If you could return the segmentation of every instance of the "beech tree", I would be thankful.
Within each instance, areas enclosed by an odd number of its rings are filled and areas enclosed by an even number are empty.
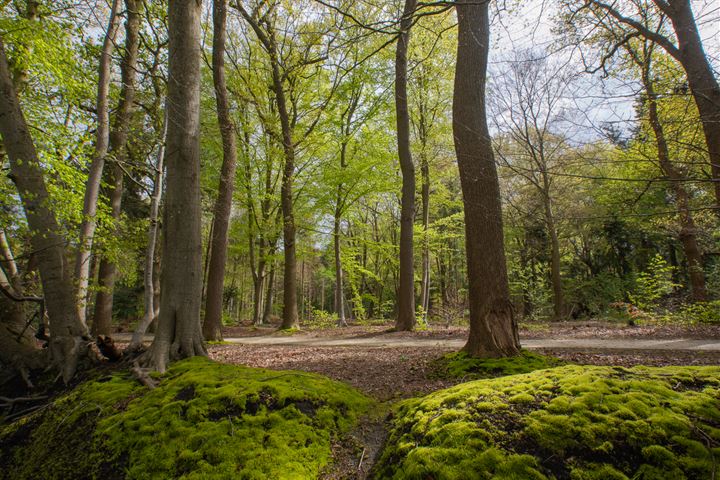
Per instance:
[[[560,320],[566,315],[563,283],[561,273],[560,228],[555,203],[560,194],[555,175],[566,169],[570,161],[568,140],[571,128],[566,119],[572,114],[565,99],[573,97],[573,81],[576,75],[559,65],[549,62],[541,52],[523,52],[514,56],[506,69],[497,72],[492,81],[492,116],[494,125],[500,131],[496,136],[496,152],[503,165],[507,166],[513,174],[529,183],[537,193],[550,249],[550,280],[553,292],[553,319]]]
[[[142,4],[136,0],[125,0],[126,21],[125,28],[125,46],[121,63],[121,88],[119,104],[114,118],[113,127],[109,134],[109,153],[111,157],[111,166],[106,177],[111,189],[108,194],[112,211],[112,217],[116,223],[120,221],[124,179],[123,163],[127,160],[127,144],[130,131],[130,121],[135,108],[137,59],[140,40],[139,34]],[[115,262],[103,255],[100,261],[98,276],[98,292],[95,303],[92,334],[110,335],[112,328],[112,314],[114,287],[117,274]]]
[[[161,294],[158,327],[152,344],[143,357],[143,363],[162,372],[170,361],[197,355],[207,355],[201,331],[200,312],[202,281],[202,252],[201,233],[199,132],[200,128],[200,35],[201,1],[170,0],[168,5],[169,49],[166,152],[167,180],[163,226],[163,265],[161,277]]]
[[[458,22],[458,44],[453,103],[453,131],[465,209],[465,225],[470,317],[470,333],[464,349],[471,356],[496,357],[517,355],[520,348],[517,326],[510,297],[504,248],[503,229],[499,183],[487,124],[485,102],[485,88],[490,34],[488,2],[477,3],[470,0],[463,0],[456,3]]]
[[[99,65],[99,74],[96,105],[97,117],[97,124],[95,150],[89,169],[86,185],[79,239],[79,244],[75,259],[75,281],[77,285],[77,312],[81,322],[86,323],[86,306],[90,267],[90,261],[97,222],[98,200],[102,176],[106,158],[110,144],[109,93],[112,71],[112,55],[120,22],[119,11],[122,4],[119,0],[112,0],[108,24],[103,43]]]
[[[218,120],[223,146],[223,156],[218,193],[214,209],[212,235],[211,241],[205,314],[203,329],[205,340],[222,340],[222,314],[224,283],[227,254],[229,225],[235,181],[235,174],[237,159],[237,147],[235,127],[230,115],[230,106],[226,84],[224,59],[226,34],[227,0],[213,0],[213,50],[212,57],[213,77],[216,99]]]
[[[31,233],[31,244],[36,256],[41,276],[45,303],[50,321],[50,337],[49,350],[51,363],[60,371],[65,382],[69,381],[76,371],[79,359],[87,350],[87,329],[77,313],[71,271],[67,263],[66,243],[55,215],[51,209],[44,175],[32,137],[21,108],[12,79],[3,42],[0,38],[0,134],[10,162],[11,178],[19,193]],[[11,347],[11,343],[3,342],[9,353],[21,348],[19,343]]]
[[[641,37],[655,43],[680,64],[685,72],[689,88],[698,110],[704,133],[713,180],[716,204],[720,212],[720,148],[720,131],[717,127],[720,122],[720,85],[706,54],[698,28],[692,5],[690,0],[636,0],[620,3],[609,3],[599,0],[584,0],[580,2],[573,0],[562,0],[572,13],[568,24],[576,24],[573,18],[580,18],[594,26],[601,25],[622,27],[624,33],[605,46],[606,52],[602,55],[600,68],[604,68],[606,62],[616,54],[621,47],[637,37]],[[642,18],[665,17],[671,21],[672,33],[659,29],[652,29]]]
[[[408,61],[407,57],[410,38],[410,31],[417,2],[413,0],[406,0],[400,23],[400,33],[397,41],[395,63],[395,99],[397,122],[397,132],[398,154],[403,178],[401,199],[399,256],[400,264],[398,294],[398,311],[395,327],[397,331],[408,331],[413,329],[416,321],[415,316],[414,268],[413,245],[413,234],[415,211],[415,170],[410,145],[410,118],[407,93]]]

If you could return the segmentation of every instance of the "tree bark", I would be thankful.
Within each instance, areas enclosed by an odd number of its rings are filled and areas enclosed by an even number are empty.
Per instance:
[[[430,177],[429,163],[427,152],[427,120],[425,117],[425,112],[421,109],[419,125],[420,140],[422,145],[420,156],[422,181],[421,186],[422,218],[423,233],[422,258],[421,298],[420,303],[422,310],[422,323],[427,325],[428,320],[430,284],[430,258],[428,233],[429,223]]]
[[[702,302],[707,300],[707,292],[705,278],[702,263],[702,254],[697,239],[697,229],[695,225],[690,206],[689,195],[682,182],[682,175],[672,162],[663,127],[658,112],[657,98],[651,76],[652,46],[645,53],[644,61],[639,61],[642,72],[642,80],[647,94],[646,105],[648,109],[648,118],[655,137],[660,167],[669,180],[669,188],[674,194],[678,210],[681,230],[679,235],[688,266],[688,275],[690,282],[692,298],[694,302]]]
[[[345,316],[345,309],[343,291],[343,276],[341,256],[340,226],[341,218],[341,211],[338,203],[335,210],[333,229],[334,251],[335,275],[334,307],[338,317],[338,326],[347,326],[347,322]],[[340,193],[341,186],[337,187]],[[339,192],[338,199],[341,196]]]
[[[415,211],[415,170],[410,147],[410,121],[407,96],[407,72],[408,64],[407,55],[414,12],[417,4],[416,0],[406,0],[400,25],[401,32],[398,39],[395,61],[395,103],[396,107],[398,152],[403,181],[402,186],[400,231],[399,254],[400,265],[398,295],[398,311],[394,329],[400,331],[411,331],[415,325],[414,259],[413,252],[413,231]]]
[[[157,317],[155,282],[156,278],[155,264],[156,260],[156,250],[159,222],[159,214],[163,188],[165,146],[167,130],[167,117],[163,123],[161,140],[158,148],[150,207],[148,234],[148,244],[145,255],[144,276],[144,301],[145,307],[143,317],[134,332],[130,344],[130,349],[135,349],[141,346],[145,334],[152,323]]]
[[[655,42],[680,63],[686,74],[691,93],[698,109],[706,142],[713,181],[716,204],[720,215],[720,127],[720,86],[705,53],[690,0],[651,0],[671,20],[677,41],[677,46],[671,40],[657,32],[649,29],[639,21],[623,15],[613,4],[608,4],[598,0],[592,0],[592,4],[603,10],[619,22],[632,28],[649,40]]]
[[[464,349],[471,356],[499,357],[516,355],[520,348],[517,326],[510,297],[504,250],[501,204],[498,178],[487,123],[485,107],[485,87],[489,42],[488,2],[479,3],[464,0],[456,4],[459,25],[457,59],[453,103],[453,131],[464,201],[467,262],[469,283],[470,333]]]
[[[541,191],[544,210],[545,222],[551,242],[551,260],[550,264],[551,270],[551,281],[553,292],[553,320],[561,320],[564,315],[564,299],[561,272],[561,260],[558,234],[551,202],[549,180],[546,173],[542,173],[544,184],[542,193]]]
[[[223,161],[221,169],[219,188],[214,210],[214,226],[208,280],[205,314],[203,333],[206,340],[222,340],[222,329],[223,292],[228,242],[228,236],[237,161],[237,152],[235,127],[230,114],[230,106],[226,84],[224,59],[226,34],[227,0],[213,0],[213,51],[212,56],[213,78],[216,96],[217,114],[223,145]]]
[[[110,134],[110,154],[114,156],[112,168],[108,179],[110,186],[109,196],[113,218],[116,224],[120,221],[122,197],[123,193],[124,173],[121,164],[127,157],[127,143],[130,127],[131,118],[134,111],[135,87],[139,41],[139,32],[141,17],[140,13],[141,3],[136,0],[125,0],[127,15],[125,27],[125,51],[121,64],[121,87],[120,100],[114,123],[114,127]],[[96,297],[92,334],[110,335],[112,327],[112,319],[113,297],[116,274],[116,265],[103,255],[100,262],[98,278],[99,290]]]
[[[74,376],[79,358],[86,350],[87,328],[77,314],[71,272],[66,261],[65,240],[53,211],[48,207],[51,203],[44,180],[44,174],[31,136],[18,100],[5,53],[3,41],[0,37],[0,131],[10,164],[10,177],[17,187],[31,233],[31,245],[38,262],[46,307],[50,320],[50,342],[49,349],[52,363],[61,371],[64,381],[68,382]]]
[[[717,205],[720,209],[720,127],[720,86],[704,51],[690,2],[689,0],[669,0],[670,7],[667,11],[674,28],[678,41],[679,59],[686,72],[689,86],[699,112],[707,145]],[[652,0],[658,5],[660,0]]]
[[[163,227],[163,260],[159,322],[153,343],[141,360],[162,373],[170,361],[197,355],[207,355],[201,332],[200,311],[202,280],[202,260],[200,185],[200,35],[201,1],[170,0],[168,11],[169,39],[169,60],[167,105],[167,143],[166,147],[167,181]]]
[[[90,167],[86,185],[79,237],[79,243],[75,261],[75,271],[77,314],[82,323],[86,325],[86,306],[88,291],[90,260],[96,224],[97,206],[101,180],[105,161],[109,146],[109,91],[111,79],[112,55],[120,21],[119,14],[120,0],[113,0],[111,7],[109,22],[104,40],[100,58],[98,88],[96,107],[98,124],[97,128],[95,150]]]
[[[267,284],[266,295],[264,303],[263,317],[262,324],[271,324],[271,319],[273,306],[275,283],[275,277],[276,271],[275,262],[273,261],[268,275]]]

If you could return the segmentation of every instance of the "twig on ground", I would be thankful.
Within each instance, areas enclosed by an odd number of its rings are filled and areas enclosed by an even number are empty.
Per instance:
[[[366,450],[364,447],[360,458],[360,460],[357,469],[360,470],[361,470],[362,465],[364,458]]]

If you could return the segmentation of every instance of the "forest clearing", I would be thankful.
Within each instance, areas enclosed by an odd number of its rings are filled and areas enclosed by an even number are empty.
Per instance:
[[[708,0],[456,0],[448,1],[298,0],[9,0],[0,3],[0,479],[287,479],[704,480],[720,478],[720,11]]]

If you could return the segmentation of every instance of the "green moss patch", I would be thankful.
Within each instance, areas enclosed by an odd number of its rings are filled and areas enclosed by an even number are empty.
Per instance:
[[[354,425],[359,417],[369,409],[371,401],[350,387],[318,375],[292,371],[280,372],[219,364],[200,357],[173,364],[155,390],[148,390],[124,374],[117,374],[82,385],[44,410],[24,420],[0,429],[0,478],[25,479],[112,478],[255,479],[314,479],[331,460],[331,440]]]
[[[436,375],[443,378],[459,378],[469,380],[490,378],[527,373],[537,370],[555,367],[565,364],[560,359],[542,355],[525,350],[519,355],[514,357],[500,358],[474,358],[463,352],[454,352],[445,355],[433,363],[432,367]]]
[[[625,479],[696,479],[717,477],[720,471],[720,367],[638,367],[634,368],[565,366],[521,375],[470,382],[404,402],[398,407],[386,447],[375,470],[375,479],[565,479],[576,480]]]

